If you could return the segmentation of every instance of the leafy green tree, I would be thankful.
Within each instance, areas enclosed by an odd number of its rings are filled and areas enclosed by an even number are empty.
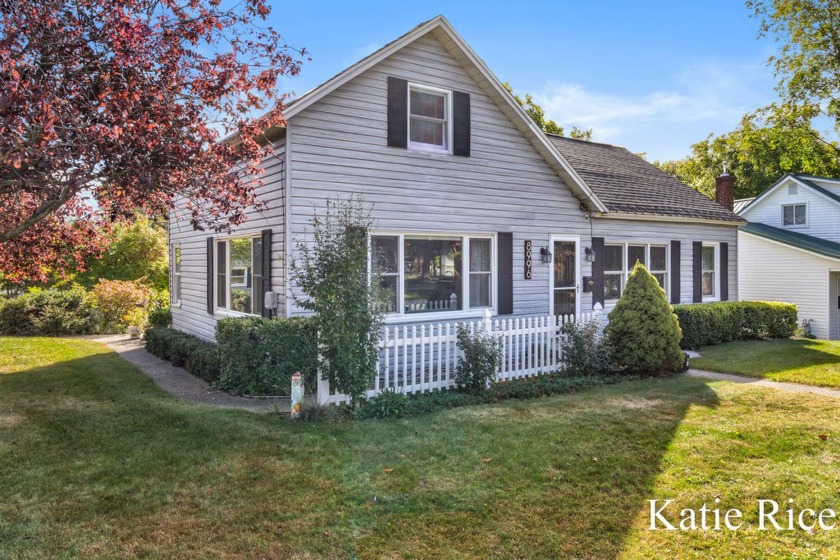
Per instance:
[[[789,104],[774,104],[744,116],[738,128],[731,132],[717,136],[711,136],[693,145],[691,155],[681,160],[653,163],[688,185],[709,196],[714,197],[715,177],[721,174],[724,168],[735,177],[735,198],[746,198],[756,196],[772,185],[785,173],[801,173],[825,176],[840,176],[840,159],[836,145],[823,140],[811,124],[817,112],[810,106],[800,106]]]
[[[100,259],[89,263],[89,269],[75,278],[76,282],[91,289],[100,279],[132,281],[145,278],[147,285],[159,292],[168,290],[168,260],[167,237],[165,228],[143,215],[137,215],[133,221],[125,221],[115,224],[106,236],[106,247]]]
[[[819,112],[833,120],[835,132],[840,131],[840,3],[836,0],[748,0],[747,5],[760,20],[759,37],[772,36],[781,44],[779,53],[769,59],[779,81],[777,88],[783,99],[788,103]],[[831,146],[838,151],[836,145]]]
[[[524,99],[515,93],[509,83],[505,82],[503,85],[507,91],[511,93],[516,101],[525,111],[528,115],[540,128],[545,133],[565,136],[565,132],[562,126],[558,125],[555,121],[545,118],[545,111],[541,106],[535,103],[531,94],[525,94]],[[573,126],[570,132],[569,137],[580,140],[591,141],[592,133],[591,129],[583,130]]]
[[[379,342],[385,307],[381,290],[378,266],[369,272],[367,232],[374,226],[370,211],[359,196],[343,201],[327,200],[324,215],[312,217],[310,239],[298,239],[297,244],[298,257],[292,263],[292,279],[305,297],[294,296],[303,309],[313,312],[320,347],[319,370],[332,388],[350,396],[357,408],[374,378],[379,351]]]
[[[682,333],[677,319],[664,291],[656,280],[641,263],[637,262],[628,278],[624,291],[616,305],[609,315],[609,323],[605,329],[604,335],[611,350],[613,363],[629,373],[643,375],[656,375],[677,371],[683,363],[683,354],[680,348]]]

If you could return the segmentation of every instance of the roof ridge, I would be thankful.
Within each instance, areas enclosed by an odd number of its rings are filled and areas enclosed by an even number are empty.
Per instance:
[[[615,148],[623,149],[629,151],[625,147],[607,143],[588,140],[579,139],[568,137],[559,134],[553,133],[543,132],[547,136],[557,138],[573,142],[584,143],[592,145],[598,145]]]

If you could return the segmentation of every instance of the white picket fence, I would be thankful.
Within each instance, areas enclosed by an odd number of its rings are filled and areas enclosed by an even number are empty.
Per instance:
[[[380,344],[380,356],[368,396],[373,396],[384,390],[393,390],[408,394],[448,388],[454,384],[453,377],[460,350],[456,343],[458,323],[446,323],[385,326]],[[496,379],[502,381],[554,372],[562,366],[561,329],[564,324],[571,322],[581,323],[599,319],[600,311],[580,315],[523,317],[498,320],[492,320],[489,311],[483,320],[464,322],[472,332],[479,330],[495,334],[502,342],[502,360]],[[349,401],[348,396],[330,390],[327,382],[319,377],[318,384],[318,404],[338,404]]]

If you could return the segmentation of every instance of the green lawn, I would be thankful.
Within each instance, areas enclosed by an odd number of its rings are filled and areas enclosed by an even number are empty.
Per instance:
[[[783,340],[747,341],[734,342],[702,348],[700,352],[702,357],[691,360],[692,367],[710,371],[728,373],[819,386],[840,388],[840,341],[800,339],[787,339]]]
[[[756,499],[794,500],[803,507],[840,509],[840,400],[683,377],[626,383],[569,396],[456,409],[399,421],[294,424],[278,418],[179,403],[102,345],[82,340],[0,338],[0,558],[654,558],[840,558],[840,531],[799,531],[679,532],[647,530],[647,499],[675,499],[680,507],[699,507],[720,497],[722,506],[741,508],[748,519],[755,517]]]

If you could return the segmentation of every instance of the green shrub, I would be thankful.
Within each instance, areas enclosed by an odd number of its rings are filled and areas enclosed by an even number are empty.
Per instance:
[[[170,308],[156,308],[158,309],[153,309],[149,312],[148,319],[149,326],[153,328],[167,328],[171,327],[172,321],[172,314]]]
[[[683,335],[681,346],[686,349],[696,349],[705,346],[740,340],[749,340],[771,338],[789,338],[795,333],[798,325],[796,305],[779,302],[714,302],[712,303],[688,304],[674,306],[674,311],[679,320]]]
[[[624,291],[613,310],[609,313],[609,323],[605,329],[604,334],[611,349],[614,364],[629,373],[643,375],[655,375],[676,371],[682,367],[684,356],[679,346],[682,335],[677,318],[664,292],[657,281],[642,264],[637,262],[628,278]]]
[[[0,302],[0,335],[70,335],[99,333],[104,331],[103,314],[93,307],[84,289],[77,287],[68,289],[51,289],[34,291]]]
[[[359,418],[378,418],[382,419],[391,418],[397,418],[402,416],[406,413],[408,406],[408,397],[402,393],[389,389],[383,391],[378,395],[363,402],[358,411]]]
[[[499,402],[503,400],[518,399],[529,399],[561,394],[570,394],[581,390],[605,386],[633,378],[626,375],[591,375],[574,377],[558,374],[551,374],[496,383],[486,392],[479,394],[448,390],[440,390],[408,395],[405,415],[423,414],[449,408]]]
[[[471,332],[464,323],[457,326],[457,342],[460,352],[454,378],[457,387],[463,391],[476,394],[486,391],[493,381],[502,357],[502,349],[501,340],[492,334],[481,330]]]
[[[192,374],[210,383],[216,382],[220,376],[220,362],[216,345],[189,334],[168,328],[149,328],[145,334],[145,346],[147,351],[160,358],[169,361],[176,366],[184,368]]]
[[[563,336],[560,343],[563,359],[563,373],[578,376],[582,375],[603,374],[609,372],[611,367],[611,354],[609,346],[606,340],[602,335],[599,321],[594,319],[584,323],[569,322],[564,325],[561,330]]]
[[[326,199],[324,212],[314,216],[311,222],[311,239],[297,239],[297,258],[292,261],[291,277],[304,297],[296,298],[298,305],[312,313],[321,348],[319,355],[321,372],[333,390],[349,395],[354,408],[359,406],[375,375],[379,354],[380,331],[384,318],[383,292],[380,286],[380,264],[378,258],[370,259],[369,233],[375,226],[370,209],[361,198],[353,196],[348,201]]]
[[[260,317],[223,318],[216,324],[216,335],[221,363],[221,377],[217,383],[218,387],[236,394],[261,395],[290,395],[291,377],[298,370],[304,378],[304,388],[313,393],[316,386],[318,355],[317,330],[312,318],[294,318],[268,319]]]

